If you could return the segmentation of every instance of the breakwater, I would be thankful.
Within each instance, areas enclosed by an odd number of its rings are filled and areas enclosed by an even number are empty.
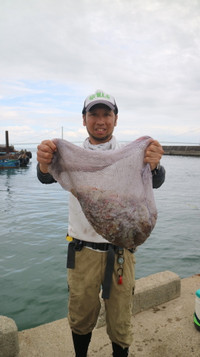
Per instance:
[[[188,156],[193,156],[200,157],[200,144],[199,146],[181,145],[183,146],[173,145],[171,146],[162,146],[164,151],[164,154],[167,155]]]

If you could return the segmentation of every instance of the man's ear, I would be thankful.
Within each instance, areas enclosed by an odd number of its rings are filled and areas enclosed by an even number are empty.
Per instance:
[[[117,126],[118,115],[116,115],[115,118],[115,124],[113,125]]]
[[[83,114],[82,119],[83,117],[83,126],[86,126],[86,114]]]

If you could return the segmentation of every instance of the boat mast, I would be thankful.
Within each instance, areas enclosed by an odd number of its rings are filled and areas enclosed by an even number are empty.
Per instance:
[[[5,131],[5,135],[6,147],[6,153],[9,153],[9,138],[8,131]]]

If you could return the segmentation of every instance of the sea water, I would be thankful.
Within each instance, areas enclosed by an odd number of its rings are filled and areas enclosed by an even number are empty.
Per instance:
[[[13,318],[20,330],[32,327],[62,318],[67,315],[67,301],[68,297],[66,264],[67,246],[66,240],[68,212],[68,192],[64,191],[57,183],[49,185],[41,184],[36,177],[36,147],[32,148],[25,148],[32,151],[33,157],[28,168],[0,170],[0,308],[0,314]],[[166,170],[166,180],[162,187],[154,191],[158,214],[157,224],[151,235],[143,245],[139,247],[136,253],[136,279],[158,272],[168,270],[175,272],[182,278],[200,273],[200,229],[200,158],[190,157],[164,156],[162,162]]]

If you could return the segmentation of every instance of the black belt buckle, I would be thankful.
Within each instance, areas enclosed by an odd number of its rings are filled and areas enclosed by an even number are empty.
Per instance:
[[[81,240],[75,240],[75,251],[81,251],[84,245],[84,242]]]

